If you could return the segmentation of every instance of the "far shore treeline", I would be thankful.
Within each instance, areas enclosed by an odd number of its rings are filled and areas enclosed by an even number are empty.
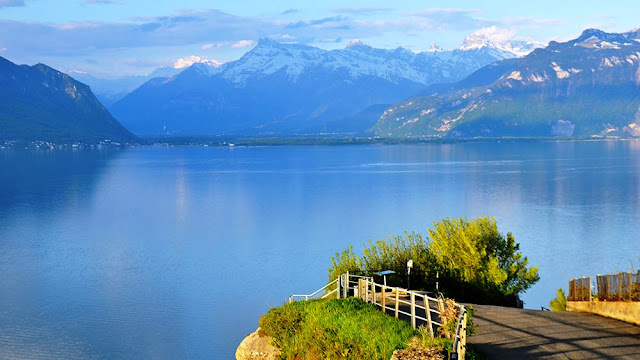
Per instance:
[[[426,235],[413,232],[369,242],[361,256],[355,254],[351,246],[331,258],[332,265],[328,272],[330,281],[348,270],[351,274],[370,275],[381,270],[393,270],[395,274],[387,276],[387,286],[407,287],[407,260],[413,260],[413,267],[411,271],[411,289],[435,291],[437,282],[441,293],[460,302],[514,306],[520,305],[519,296],[539,280],[538,267],[529,266],[528,258],[521,253],[518,244],[511,233],[503,234],[498,231],[496,220],[492,217],[482,217],[471,220],[464,218],[452,219],[448,218],[434,223],[433,228],[428,230]]]

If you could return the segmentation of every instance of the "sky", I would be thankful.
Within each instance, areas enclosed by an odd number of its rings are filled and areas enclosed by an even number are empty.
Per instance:
[[[325,0],[321,1],[261,0],[210,1],[198,0],[165,1],[159,0],[0,0],[0,55],[18,64],[44,63],[66,73],[83,72],[104,78],[147,74],[159,67],[190,63],[184,59],[212,60],[226,62],[237,59],[252,48],[260,38],[270,38],[282,42],[306,44],[329,50],[343,47],[351,40],[358,39],[371,46],[381,48],[396,48],[400,46],[417,52],[428,49],[432,42],[445,49],[458,48],[466,35],[483,29],[499,40],[527,39],[545,42],[571,40],[587,28],[597,28],[610,32],[623,32],[640,27],[640,4],[637,0],[623,1],[561,1],[540,0],[532,2],[494,0],[480,1],[434,1],[416,0],[388,1],[366,0],[347,1]]]

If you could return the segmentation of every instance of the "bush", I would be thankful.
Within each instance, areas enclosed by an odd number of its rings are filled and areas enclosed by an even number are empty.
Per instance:
[[[554,299],[549,302],[549,305],[552,311],[557,312],[562,312],[566,311],[566,298],[565,293],[561,287],[557,291],[557,295]]]
[[[279,308],[274,308],[261,318],[260,325],[264,333],[273,338],[273,343],[281,352],[280,359],[372,359],[389,359],[394,350],[405,348],[410,339],[418,333],[406,322],[387,316],[374,306],[355,298],[339,300],[312,300],[287,304]]]
[[[528,260],[519,250],[519,246],[510,232],[504,235],[498,231],[496,220],[492,216],[470,220],[465,218],[453,219],[444,219],[439,222],[435,222],[433,230],[428,230],[428,237],[415,233],[406,233],[402,236],[392,236],[390,240],[384,239],[374,242],[370,241],[365,248],[362,256],[355,255],[351,246],[331,259],[333,265],[329,270],[330,281],[347,271],[357,274],[369,274],[373,271],[390,269],[396,272],[395,276],[388,276],[388,284],[392,286],[403,286],[406,282],[406,261],[413,258],[414,266],[411,275],[412,288],[416,289],[431,290],[435,288],[436,274],[439,274],[440,289],[446,296],[455,298],[460,301],[515,306],[518,295],[528,289],[539,280],[538,268],[528,266]]]

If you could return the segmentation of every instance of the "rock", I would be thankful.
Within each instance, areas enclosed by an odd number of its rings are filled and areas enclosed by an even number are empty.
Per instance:
[[[236,360],[276,360],[279,352],[275,347],[271,345],[271,337],[262,335],[259,327],[257,330],[246,337],[237,348],[236,355]]]

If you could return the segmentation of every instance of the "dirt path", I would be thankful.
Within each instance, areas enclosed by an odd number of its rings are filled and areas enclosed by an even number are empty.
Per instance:
[[[477,334],[468,339],[491,359],[640,359],[640,327],[595,315],[580,313],[557,313],[482,305],[475,305],[475,324],[479,326]]]

